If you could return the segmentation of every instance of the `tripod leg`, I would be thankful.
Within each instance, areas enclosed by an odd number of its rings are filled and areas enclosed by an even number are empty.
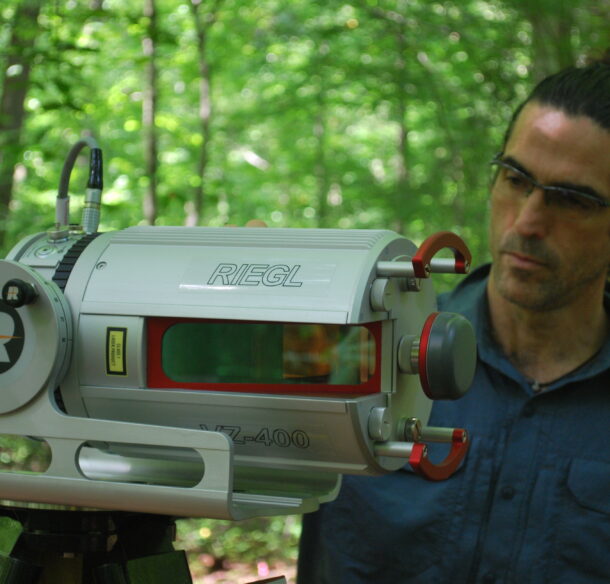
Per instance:
[[[99,566],[93,570],[94,584],[128,584],[123,571],[119,565],[115,564],[106,564]]]
[[[34,584],[38,581],[41,571],[40,567],[9,556],[0,555],[0,584]]]

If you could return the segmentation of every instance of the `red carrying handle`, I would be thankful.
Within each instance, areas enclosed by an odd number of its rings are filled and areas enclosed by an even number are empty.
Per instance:
[[[457,469],[467,453],[470,443],[465,429],[454,429],[452,439],[451,448],[448,455],[441,463],[437,464],[432,463],[427,457],[425,444],[419,442],[414,444],[412,452],[409,459],[409,463],[416,473],[431,481],[439,481],[448,479]]]
[[[455,272],[462,274],[468,273],[471,263],[472,257],[470,252],[464,241],[460,237],[453,233],[448,231],[442,231],[432,235],[425,239],[412,259],[415,276],[419,278],[427,278],[430,274],[430,263],[434,255],[439,251],[443,249],[448,248],[453,251],[455,259]]]

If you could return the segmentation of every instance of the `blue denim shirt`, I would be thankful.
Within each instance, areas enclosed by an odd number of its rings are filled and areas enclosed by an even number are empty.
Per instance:
[[[439,303],[443,310],[463,313],[474,325],[478,341],[478,363],[472,388],[462,400],[435,402],[429,425],[467,428],[473,441],[465,462],[454,476],[443,482],[428,482],[405,469],[380,477],[346,476],[338,500],[305,517],[299,561],[299,584],[545,584],[610,583],[610,338],[595,358],[539,393],[508,361],[491,338],[485,290],[489,265],[475,271]],[[444,458],[447,445],[433,445],[431,457]]]

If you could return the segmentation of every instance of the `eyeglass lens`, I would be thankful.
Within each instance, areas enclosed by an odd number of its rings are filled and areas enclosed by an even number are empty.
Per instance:
[[[497,167],[494,183],[494,187],[500,190],[501,194],[516,197],[528,196],[537,188],[541,188],[544,192],[546,205],[577,212],[589,212],[610,205],[605,201],[589,194],[566,188],[554,186],[546,186],[539,183],[534,179],[506,162],[495,159],[491,164]]]

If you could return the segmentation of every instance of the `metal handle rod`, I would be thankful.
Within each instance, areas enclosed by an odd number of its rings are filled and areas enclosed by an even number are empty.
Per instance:
[[[412,442],[389,441],[382,443],[378,443],[374,445],[375,454],[378,456],[384,456],[408,459],[411,455],[413,449],[414,443]]]
[[[411,278],[415,277],[415,273],[413,265],[410,261],[379,261],[376,266],[377,275],[381,277],[398,277]],[[430,271],[433,273],[456,273],[456,260],[452,258],[435,258],[430,261]]]
[[[455,428],[433,427],[423,427],[421,430],[421,440],[429,442],[440,442],[447,443],[454,441]],[[464,430],[462,441],[467,441],[467,434]]]

